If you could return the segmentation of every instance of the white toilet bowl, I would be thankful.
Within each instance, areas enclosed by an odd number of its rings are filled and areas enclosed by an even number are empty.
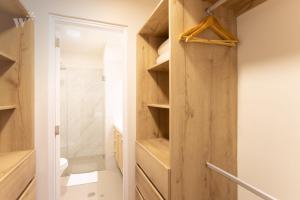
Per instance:
[[[60,175],[61,177],[63,173],[68,166],[68,160],[65,158],[60,158]]]

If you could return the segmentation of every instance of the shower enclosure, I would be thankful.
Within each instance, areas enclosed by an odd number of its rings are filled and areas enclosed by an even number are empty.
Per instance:
[[[65,174],[71,174],[84,173],[94,171],[101,171],[105,169],[105,82],[103,72],[103,68],[99,67],[75,66],[61,64],[61,81],[60,85],[61,89],[60,103],[61,111],[60,116],[61,146],[61,156],[68,159],[69,163],[69,167],[65,172]]]

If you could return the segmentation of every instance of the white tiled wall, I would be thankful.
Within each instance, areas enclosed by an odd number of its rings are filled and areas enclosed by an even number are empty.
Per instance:
[[[104,102],[104,91],[103,70],[99,68],[74,68],[67,66],[63,66],[64,70],[61,70],[61,150],[62,156],[69,158],[83,157],[97,155],[103,155],[105,151],[104,120],[105,115]]]

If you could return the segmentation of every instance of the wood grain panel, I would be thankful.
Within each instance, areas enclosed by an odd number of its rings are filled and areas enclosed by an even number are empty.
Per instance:
[[[168,131],[169,124],[161,124],[159,118],[161,117],[158,110],[149,109],[147,105],[150,104],[169,104],[169,74],[162,72],[149,72],[148,70],[149,66],[153,66],[158,55],[157,50],[159,46],[166,38],[158,38],[146,36],[142,37],[143,36],[138,35],[137,42],[137,50],[138,48],[137,57],[137,139],[146,139],[160,137],[167,134],[164,130]]]
[[[10,200],[14,200],[18,198],[33,178],[35,173],[35,158],[34,151],[26,151],[24,152],[2,153],[0,155],[1,164],[0,169],[1,167],[0,188],[1,188],[0,193],[0,199]]]
[[[12,111],[3,113],[1,111],[0,120],[0,152],[4,152],[21,150],[34,149],[34,51],[33,21],[27,21],[23,28],[6,30],[8,31],[4,33],[2,31],[0,35],[0,40],[6,41],[6,46],[1,46],[1,51],[5,52],[15,59],[16,59],[16,63],[12,66],[8,68],[2,67],[0,69],[1,74],[0,75],[0,90],[4,92],[0,97],[0,106],[16,105],[16,109]],[[11,44],[16,49],[11,49],[10,45],[7,41],[13,41]],[[14,44],[16,40],[18,44]]]
[[[18,102],[17,106],[16,119],[17,120],[15,136],[14,150],[19,150],[34,149],[34,79],[34,28],[33,21],[27,21],[22,30],[21,41],[21,61],[20,59],[18,82],[19,82],[18,89],[17,98]],[[22,142],[18,141],[22,139]]]
[[[18,75],[20,51],[21,29],[18,29],[14,27],[1,31],[0,32],[0,52],[8,58],[16,62],[0,62],[0,89],[1,93],[0,98],[0,106],[11,105],[16,104],[17,100]]]
[[[169,142],[165,139],[152,139],[148,140],[138,141],[136,147],[136,157],[137,163],[143,170],[147,176],[155,186],[165,199],[169,199],[170,195],[170,167]]]
[[[136,190],[136,200],[144,200],[137,187]]]
[[[136,169],[136,181],[137,187],[143,197],[144,200],[164,200],[164,199],[156,189],[155,187],[147,177],[144,173],[141,168],[137,166]]]
[[[170,120],[171,124],[170,128],[171,136],[171,183],[172,199],[177,200],[233,200],[237,198],[236,186],[223,178],[212,173],[205,165],[206,161],[217,162],[223,168],[236,175],[236,78],[236,49],[234,48],[201,44],[188,44],[179,42],[178,37],[183,31],[197,24],[205,15],[204,11],[210,4],[202,1],[186,0],[173,0],[170,5],[170,21],[171,57],[170,61],[171,77],[171,105]],[[234,13],[227,9],[221,8],[215,13],[220,22],[233,33],[236,34],[236,21]],[[206,33],[204,37],[214,37],[210,33]]]
[[[168,31],[169,25],[168,27],[169,22],[168,13],[168,0],[162,0],[151,15],[147,22],[140,31],[139,34],[142,35],[150,35],[158,37],[167,36],[168,36]]]
[[[211,85],[211,103],[210,126],[210,146],[211,150],[210,157],[210,161],[237,176],[237,48],[228,48],[224,47],[215,49],[212,53],[212,58],[214,61],[211,65],[212,72]],[[213,172],[211,172],[210,190],[212,199],[224,200],[227,199],[237,199],[237,186],[223,177]],[[237,35],[237,24],[235,14],[227,9],[221,8],[217,14],[221,20],[219,21],[235,35]]]
[[[18,200],[35,200],[36,198],[36,183],[34,178],[29,185],[28,185],[26,189],[22,194]]]

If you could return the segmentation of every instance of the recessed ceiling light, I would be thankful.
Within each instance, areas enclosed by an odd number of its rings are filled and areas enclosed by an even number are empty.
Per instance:
[[[81,32],[77,30],[70,29],[65,32],[70,36],[74,38],[79,38],[81,36]]]

